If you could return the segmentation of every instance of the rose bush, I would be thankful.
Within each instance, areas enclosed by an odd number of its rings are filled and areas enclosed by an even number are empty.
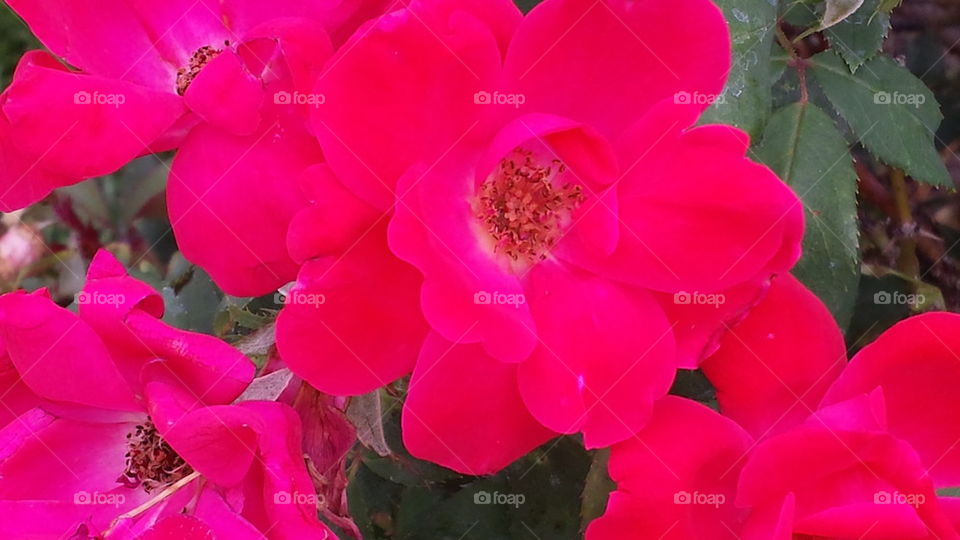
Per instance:
[[[959,224],[950,179],[958,130],[936,101],[953,95],[957,62],[950,3],[816,0],[320,0],[315,2],[9,0],[0,21],[0,169],[0,533],[10,538],[589,538],[956,538],[960,426],[951,397],[960,385],[955,245]],[[3,56],[17,35],[15,59]]]

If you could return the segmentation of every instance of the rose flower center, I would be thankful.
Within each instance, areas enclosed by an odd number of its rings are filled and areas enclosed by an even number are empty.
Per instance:
[[[127,465],[118,481],[130,487],[142,486],[148,494],[159,487],[164,487],[173,483],[192,473],[192,469],[161,437],[152,421],[148,419],[146,423],[135,426],[134,430],[126,435],[128,451],[125,455]]]
[[[223,51],[210,46],[204,46],[196,50],[186,66],[179,69],[177,73],[176,85],[177,93],[182,96],[184,94],[205,65],[218,56]]]
[[[540,159],[528,150],[517,149],[502,160],[495,171],[480,185],[473,206],[476,217],[492,239],[494,252],[505,255],[514,262],[533,264],[545,259],[551,250],[562,237],[566,228],[570,224],[573,212],[586,200],[581,185],[563,181],[567,167],[559,160]]]

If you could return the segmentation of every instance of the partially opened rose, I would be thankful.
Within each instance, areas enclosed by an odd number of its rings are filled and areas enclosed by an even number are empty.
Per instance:
[[[589,524],[587,540],[613,540],[641,538],[742,538],[754,540],[788,540],[794,538],[844,538],[897,539],[958,538],[954,525],[956,507],[939,499],[932,483],[911,445],[888,434],[875,418],[874,403],[865,398],[822,409],[803,424],[758,443],[734,422],[698,403],[670,396],[658,402],[651,422],[633,438],[612,446],[609,471],[618,488],[610,495],[604,515]]]
[[[667,392],[677,365],[693,366],[712,346],[717,330],[755,301],[771,273],[789,268],[798,256],[803,217],[797,198],[769,170],[746,159],[747,135],[729,126],[693,126],[707,102],[680,98],[693,94],[717,96],[723,86],[730,60],[729,38],[721,12],[708,1],[653,2],[546,0],[525,17],[508,1],[419,0],[366,25],[330,60],[316,87],[328,103],[313,112],[312,125],[324,149],[331,177],[366,205],[369,225],[350,223],[361,239],[340,254],[310,248],[311,229],[321,235],[323,220],[291,228],[291,251],[314,259],[302,268],[294,290],[305,297],[327,295],[328,302],[313,309],[285,307],[278,324],[278,348],[292,368],[317,387],[331,393],[362,393],[408,372],[415,360],[409,349],[420,346],[404,414],[404,441],[415,455],[464,472],[484,473],[497,470],[556,433],[582,433],[590,449],[624,440],[647,422],[653,401]],[[720,310],[661,309],[685,292],[719,299],[729,290],[731,303]],[[379,261],[350,292],[337,276],[364,259]],[[393,211],[386,234],[391,252],[407,264],[394,261],[380,243],[384,212]],[[365,289],[379,291],[373,303],[359,298]],[[418,311],[431,329],[423,342],[423,326]],[[377,326],[362,325],[368,312]]]
[[[912,317],[894,326],[860,351],[842,370],[838,369],[843,357],[839,330],[810,292],[791,282],[784,294],[772,295],[741,325],[733,328],[716,358],[708,360],[708,375],[718,382],[719,408],[751,426],[763,441],[748,456],[740,481],[738,504],[754,508],[754,515],[777,516],[780,530],[815,536],[873,538],[956,538],[957,512],[955,500],[939,497],[935,489],[958,484],[956,441],[960,440],[960,411],[952,396],[956,384],[960,384],[959,343],[960,315],[935,312]]]
[[[716,354],[704,362],[704,371],[716,387],[720,412],[743,424],[745,429],[715,434],[705,450],[710,457],[689,458],[681,448],[689,436],[721,422],[716,412],[687,419],[675,412],[669,422],[679,432],[665,451],[648,442],[653,425],[612,449],[610,472],[618,484],[605,515],[590,526],[589,540],[643,537],[685,538],[723,528],[736,537],[754,539],[827,538],[923,539],[959,537],[956,500],[938,495],[937,488],[956,486],[960,411],[952,396],[959,382],[960,315],[935,312],[910,318],[890,329],[846,363],[841,333],[823,304],[793,278],[784,274],[775,279],[770,291],[745,320],[729,329]],[[661,491],[642,490],[639,485],[675,485],[691,498],[673,502]],[[740,443],[740,453],[733,459],[721,449]],[[727,464],[723,471],[700,466],[703,462]],[[697,470],[694,480],[675,471]],[[746,430],[756,441],[743,444]],[[673,481],[649,481],[662,475]]]
[[[604,515],[592,521],[586,533],[586,540],[625,540],[643,538],[664,538],[674,539],[738,537],[743,521],[749,512],[736,506],[737,483],[744,460],[754,443],[752,437],[736,423],[701,404],[674,396],[667,396],[656,403],[650,423],[633,437],[612,447],[608,467],[610,478],[617,483],[617,489],[609,497]]]
[[[934,478],[928,472],[929,463],[924,463],[911,441],[902,439],[891,433],[883,415],[898,413],[884,399],[884,392],[876,392],[821,408],[801,425],[763,441],[746,458],[740,477],[736,505],[753,510],[744,525],[744,538],[770,538],[778,530],[781,538],[802,535],[831,538],[906,539],[959,538],[954,522],[956,514],[937,497]],[[924,393],[924,388],[914,388],[915,393]]]
[[[158,319],[163,313],[162,298],[147,285],[128,277],[120,263],[106,252],[100,252],[92,263],[84,290],[77,296],[78,314],[57,306],[43,293],[15,292],[0,296],[0,335],[3,376],[0,380],[0,421],[0,506],[4,514],[0,529],[5,537],[154,538],[179,530],[186,537],[274,538],[333,537],[317,517],[317,499],[303,460],[299,417],[289,405],[256,401],[233,403],[253,378],[254,366],[245,356],[219,339],[172,328]]]

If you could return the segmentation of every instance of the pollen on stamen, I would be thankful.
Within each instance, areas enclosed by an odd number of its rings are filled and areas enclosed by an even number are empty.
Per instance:
[[[192,468],[163,440],[150,418],[145,423],[135,426],[134,430],[126,435],[127,443],[127,451],[125,455],[126,467],[117,481],[129,487],[142,486],[147,493],[174,483],[192,473]]]
[[[480,185],[473,207],[477,218],[494,241],[494,252],[506,255],[511,261],[533,264],[547,258],[550,251],[562,237],[574,211],[584,202],[585,198],[581,185],[564,181],[567,166],[559,160],[544,160],[527,150],[517,149],[501,161],[497,169]]]
[[[182,96],[184,94],[205,65],[218,56],[223,50],[208,46],[203,46],[194,52],[188,64],[178,70],[176,82],[177,93]],[[230,42],[224,42],[228,45]]]

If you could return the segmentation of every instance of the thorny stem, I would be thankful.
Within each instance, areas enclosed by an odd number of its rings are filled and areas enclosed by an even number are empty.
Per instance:
[[[775,34],[778,42],[781,46],[788,54],[790,58],[790,65],[797,69],[799,79],[801,96],[801,103],[805,104],[809,102],[809,95],[806,76],[806,63],[804,59],[800,57],[794,44],[786,35],[779,21],[775,28]]]
[[[897,263],[899,271],[912,278],[918,277],[920,272],[919,263],[916,252],[917,244],[910,229],[913,224],[913,219],[905,177],[905,173],[901,169],[893,168],[890,175],[892,192],[896,206],[898,222],[903,236],[900,241],[900,251]]]
[[[775,34],[779,43],[792,59],[798,59],[798,54],[793,44],[786,35],[781,25],[778,20],[778,23],[775,27]]]

